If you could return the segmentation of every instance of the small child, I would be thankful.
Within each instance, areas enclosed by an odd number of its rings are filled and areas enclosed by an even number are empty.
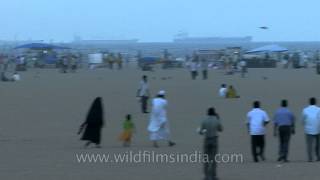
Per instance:
[[[131,115],[129,113],[126,117],[126,119],[123,124],[123,131],[120,137],[120,140],[123,141],[123,145],[124,147],[128,147],[132,144],[131,143],[132,136],[135,130],[135,126],[131,119]]]

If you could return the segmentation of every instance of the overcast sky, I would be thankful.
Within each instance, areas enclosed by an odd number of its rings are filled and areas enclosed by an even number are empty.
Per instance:
[[[74,35],[78,35],[85,39],[95,39],[99,38],[108,39],[122,39],[137,38],[143,41],[171,41],[174,35],[181,31],[188,32],[190,36],[253,36],[255,41],[320,41],[320,0],[1,0],[0,13],[0,39],[5,40],[17,40],[30,39],[64,41],[69,41],[73,40]],[[270,30],[262,30],[257,27],[268,26]]]

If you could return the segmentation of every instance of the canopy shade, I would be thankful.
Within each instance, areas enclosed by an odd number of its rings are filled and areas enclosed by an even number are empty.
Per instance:
[[[38,43],[33,43],[29,44],[26,44],[15,47],[14,49],[27,49],[40,50],[44,50],[59,49],[61,50],[66,49],[71,49],[67,47],[66,47],[51,45],[52,44]]]
[[[140,62],[149,63],[155,63],[161,59],[158,57],[144,57],[140,59]]]
[[[269,45],[265,46],[251,50],[246,52],[246,53],[250,54],[248,53],[261,53],[276,52],[284,52],[288,51],[288,49],[280,46],[278,45]]]

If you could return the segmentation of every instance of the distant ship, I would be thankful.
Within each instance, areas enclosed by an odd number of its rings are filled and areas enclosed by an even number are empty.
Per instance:
[[[212,44],[216,43],[217,44],[225,44],[244,43],[248,43],[252,42],[252,38],[251,36],[241,37],[189,37],[187,33],[179,33],[181,34],[176,35],[174,39],[174,42],[177,43],[191,43],[208,44]]]
[[[101,39],[87,40],[83,40],[80,38],[75,38],[73,42],[73,43],[77,44],[86,45],[109,45],[126,44],[133,44],[138,43],[139,40],[137,39],[132,39],[116,40],[105,40]]]

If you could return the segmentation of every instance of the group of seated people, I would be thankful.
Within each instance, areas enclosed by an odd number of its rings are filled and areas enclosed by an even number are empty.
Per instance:
[[[1,72],[1,81],[6,82],[11,82],[20,81],[21,79],[20,75],[16,72],[13,73],[11,77],[7,77],[6,73],[5,72]]]
[[[225,98],[240,98],[240,97],[237,93],[237,92],[233,86],[231,85],[227,87],[227,85],[226,84],[222,84],[220,89],[219,92],[219,96]]]

